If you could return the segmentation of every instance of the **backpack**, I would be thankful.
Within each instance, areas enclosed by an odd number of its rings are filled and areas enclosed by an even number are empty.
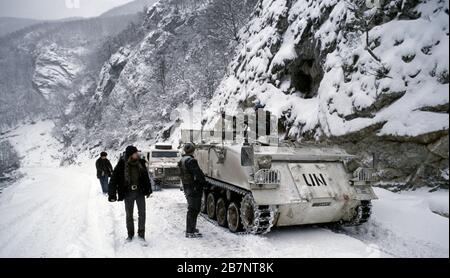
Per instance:
[[[195,181],[193,176],[190,172],[188,168],[186,167],[187,163],[188,163],[193,160],[193,158],[189,156],[186,156],[182,158],[178,164],[178,165],[180,169],[180,176],[183,183],[183,184],[187,185],[188,184],[193,184]]]

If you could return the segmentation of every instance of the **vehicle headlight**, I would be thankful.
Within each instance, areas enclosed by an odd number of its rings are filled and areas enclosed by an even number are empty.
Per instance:
[[[272,166],[272,157],[270,156],[263,156],[259,158],[257,162],[260,169],[270,169]]]

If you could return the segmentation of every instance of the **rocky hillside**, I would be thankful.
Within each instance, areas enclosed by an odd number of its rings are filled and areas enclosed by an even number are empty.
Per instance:
[[[180,119],[171,113],[181,106],[190,105],[195,100],[209,101],[225,73],[237,43],[239,29],[247,22],[257,0],[233,0],[225,2],[221,0],[192,0],[186,1],[169,0],[160,2],[148,10],[142,29],[145,36],[136,44],[125,44],[103,65],[93,94],[87,103],[85,98],[78,104],[76,109],[68,116],[69,120],[58,123],[63,129],[63,136],[69,145],[78,147],[74,151],[74,155],[88,146],[92,149],[121,149],[127,144],[141,142],[143,146],[149,146],[152,141],[169,138]]]
[[[36,117],[64,117],[66,109],[70,109],[72,99],[79,93],[83,94],[94,84],[103,63],[111,54],[107,53],[117,51],[111,44],[115,42],[109,38],[115,37],[125,29],[129,27],[131,22],[140,20],[139,15],[131,15],[118,17],[89,19],[85,20],[59,21],[43,23],[20,30],[0,38],[0,116],[0,127],[12,126],[26,119],[36,119]]]
[[[448,0],[441,1],[411,0],[378,1],[380,5],[367,6],[366,1],[358,0],[347,1],[327,0],[320,1],[262,0],[258,4],[254,17],[240,36],[240,51],[231,64],[230,69],[211,102],[211,114],[224,107],[231,114],[239,108],[250,109],[257,103],[280,117],[280,137],[303,141],[314,140],[342,145],[351,152],[363,156],[365,164],[371,164],[374,153],[382,184],[393,185],[433,186],[438,185],[448,187],[448,127],[449,123],[448,30]]]

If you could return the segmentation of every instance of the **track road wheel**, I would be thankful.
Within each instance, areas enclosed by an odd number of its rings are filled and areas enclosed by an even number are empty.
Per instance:
[[[229,230],[233,233],[238,233],[241,229],[241,225],[240,212],[238,204],[234,202],[233,202],[228,206],[227,215],[227,221]]]
[[[219,226],[226,227],[228,223],[227,222],[227,206],[226,202],[224,198],[220,198],[217,200],[216,209],[216,214],[217,222]]]
[[[215,219],[216,213],[215,214],[216,206],[216,202],[214,194],[212,192],[208,194],[207,199],[206,207],[208,216],[211,219]]]
[[[201,209],[201,213],[205,213],[203,214],[207,213],[207,205],[206,207],[207,199],[207,194],[204,190],[202,196]]]

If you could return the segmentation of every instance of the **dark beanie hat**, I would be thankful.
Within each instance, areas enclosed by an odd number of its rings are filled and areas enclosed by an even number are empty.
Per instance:
[[[106,157],[107,155],[107,153],[105,152],[101,152],[100,156],[102,157]]]
[[[138,152],[138,149],[136,147],[132,146],[128,146],[126,149],[125,153],[127,157],[131,157],[133,154]]]
[[[189,154],[193,154],[195,152],[195,148],[196,149],[194,144],[192,143],[188,143],[184,145],[184,152],[189,155]]]

